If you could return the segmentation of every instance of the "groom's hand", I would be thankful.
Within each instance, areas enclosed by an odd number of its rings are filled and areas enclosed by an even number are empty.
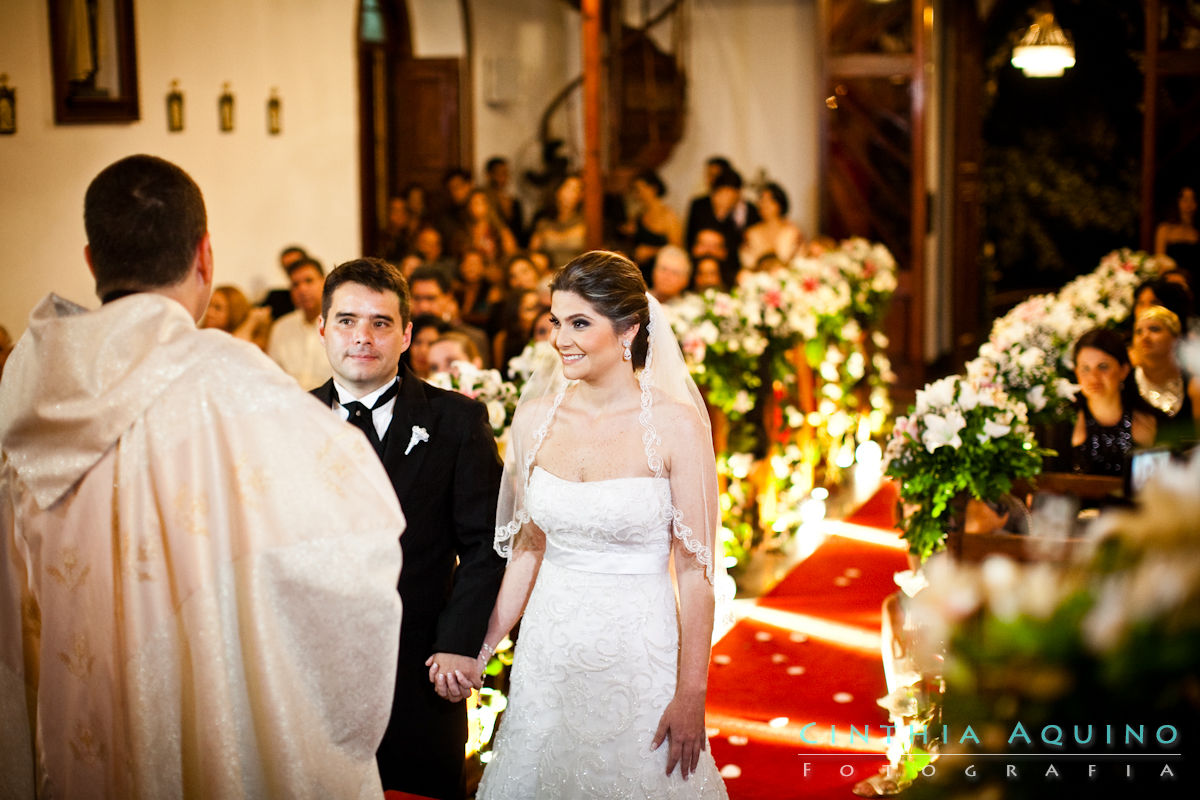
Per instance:
[[[478,659],[457,654],[440,652],[434,654],[425,662],[430,668],[429,676],[438,695],[451,702],[458,702],[466,699],[473,689],[482,688],[482,677],[480,672]]]

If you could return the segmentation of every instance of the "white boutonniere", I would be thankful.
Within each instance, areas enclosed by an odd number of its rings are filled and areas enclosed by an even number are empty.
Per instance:
[[[411,437],[405,450],[403,455],[408,455],[416,445],[429,440],[429,435],[426,429],[421,426],[413,425],[412,430]]]

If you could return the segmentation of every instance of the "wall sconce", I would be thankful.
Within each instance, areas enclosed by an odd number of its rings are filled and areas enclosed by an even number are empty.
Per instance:
[[[220,96],[218,105],[219,111],[219,128],[221,132],[232,132],[234,129],[234,97],[231,92],[229,82],[223,83],[223,91]]]
[[[1019,68],[1027,77],[1058,77],[1063,75],[1064,70],[1075,65],[1075,51],[1070,37],[1057,23],[1051,11],[1037,13],[1035,22],[1026,30],[1018,44],[1014,47],[1011,62],[1013,66]]]
[[[184,128],[184,98],[178,87],[178,80],[172,80],[170,90],[166,97],[167,121],[167,128],[169,132],[181,132]]]
[[[281,131],[281,101],[277,94],[277,89],[272,87],[269,98],[267,102],[267,131],[269,135],[278,135]]]
[[[16,90],[7,86],[7,74],[0,74],[0,135],[13,135],[16,131]]]

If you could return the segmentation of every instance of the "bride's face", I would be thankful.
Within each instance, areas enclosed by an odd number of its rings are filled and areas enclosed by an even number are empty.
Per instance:
[[[598,380],[614,369],[629,368],[623,358],[624,346],[611,321],[595,309],[589,302],[575,292],[559,291],[553,294],[551,305],[552,342],[561,356],[565,378],[589,381]]]

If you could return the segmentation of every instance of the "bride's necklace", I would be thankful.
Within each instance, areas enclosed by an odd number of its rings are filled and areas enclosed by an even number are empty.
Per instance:
[[[1183,384],[1182,375],[1177,375],[1162,384],[1158,384],[1151,381],[1146,377],[1141,367],[1135,369],[1135,378],[1140,394],[1150,405],[1172,417],[1180,411],[1183,401]]]

